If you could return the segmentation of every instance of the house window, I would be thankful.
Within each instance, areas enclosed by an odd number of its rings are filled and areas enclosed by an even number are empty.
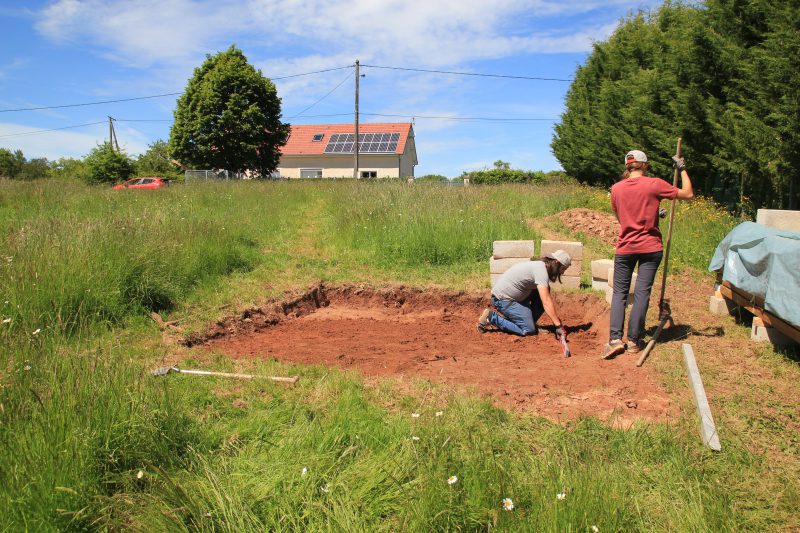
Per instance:
[[[361,178],[377,178],[377,171],[361,171],[360,174]]]
[[[318,134],[314,134],[312,140],[314,142],[321,142],[324,137],[324,133],[316,133]]]
[[[322,178],[322,169],[300,169],[300,177],[302,178],[315,179]]]

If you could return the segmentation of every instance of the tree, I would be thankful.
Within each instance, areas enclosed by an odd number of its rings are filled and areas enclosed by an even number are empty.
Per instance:
[[[56,161],[50,162],[51,177],[58,179],[68,179],[87,180],[87,172],[84,160],[71,158],[60,158]]]
[[[94,148],[85,159],[86,169],[86,179],[90,184],[112,183],[116,183],[124,181],[133,173],[133,165],[128,156],[123,153],[115,151],[110,143],[107,142]]]
[[[21,172],[25,162],[25,158],[21,150],[17,150],[13,152],[4,148],[0,148],[0,177],[12,178],[16,178]]]
[[[170,133],[169,150],[173,157],[185,165],[234,171],[252,170],[265,177],[276,169],[280,155],[279,150],[288,137],[289,125],[281,122],[281,102],[273,83],[248,63],[242,51],[232,45],[228,50],[207,58],[190,79],[185,91],[178,100],[174,115],[175,119]]]
[[[26,179],[30,180],[35,179],[41,179],[51,177],[49,161],[45,158],[35,158],[25,162],[19,177],[22,179]]]
[[[502,160],[496,160],[493,164],[495,169],[509,170],[510,168],[510,163],[506,162]]]
[[[607,41],[594,44],[592,54],[578,70],[566,98],[566,110],[556,127],[551,147],[565,170],[581,181],[609,186],[622,170],[621,155],[634,147],[648,153],[655,176],[671,177],[670,159],[677,136],[683,137],[683,149],[697,192],[711,196],[731,209],[750,214],[758,207],[794,208],[800,200],[800,34],[800,11],[795,0],[707,0],[703,6],[667,2],[652,14],[639,13],[626,18]]]
[[[178,176],[177,168],[173,163],[169,154],[168,145],[166,141],[160,139],[153,142],[148,146],[148,150],[143,154],[139,155],[135,163],[135,171],[139,175]]]

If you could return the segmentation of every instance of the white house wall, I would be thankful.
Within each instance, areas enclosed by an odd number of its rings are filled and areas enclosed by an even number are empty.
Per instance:
[[[348,156],[282,156],[278,167],[281,177],[288,178],[300,178],[301,170],[314,169],[322,169],[322,178],[353,178],[353,155]],[[359,154],[359,163],[360,171],[377,171],[377,178],[393,178],[413,176],[413,172],[415,157],[410,157],[406,154],[400,155],[393,154],[377,156],[373,155]]]

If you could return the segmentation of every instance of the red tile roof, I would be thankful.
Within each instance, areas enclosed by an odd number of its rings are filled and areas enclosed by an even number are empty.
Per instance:
[[[281,148],[281,153],[285,155],[322,155],[332,134],[341,133],[354,133],[354,123],[344,124],[300,125],[292,125],[288,142]],[[404,153],[406,144],[412,128],[412,123],[360,123],[359,128],[359,133],[389,133],[400,132],[400,137],[395,154],[399,155]],[[314,134],[324,134],[323,140],[316,142],[312,141]],[[372,153],[368,155],[381,155]]]

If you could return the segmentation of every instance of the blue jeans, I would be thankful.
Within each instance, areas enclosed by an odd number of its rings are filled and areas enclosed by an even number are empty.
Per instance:
[[[498,312],[492,311],[487,321],[505,332],[522,336],[533,335],[537,334],[537,328],[535,323],[543,313],[544,309],[538,292],[535,288],[527,301],[521,302],[510,300],[501,300],[492,296],[491,300],[494,307]]]
[[[643,254],[615,254],[614,265],[613,294],[612,298],[610,324],[610,340],[621,339],[623,334],[626,306],[633,272],[638,262],[638,275],[633,297],[633,301],[628,328],[628,341],[639,342],[643,336],[646,315],[650,299],[651,291],[658,268],[663,256],[663,251]]]

